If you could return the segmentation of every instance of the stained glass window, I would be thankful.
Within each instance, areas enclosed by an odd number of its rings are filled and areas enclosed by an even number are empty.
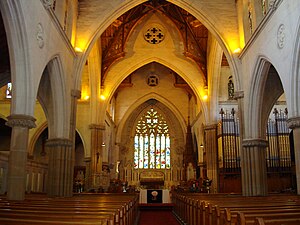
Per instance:
[[[170,169],[171,163],[171,151],[170,147],[171,143],[169,133],[169,129],[167,123],[161,114],[152,108],[141,117],[136,126],[135,136],[134,141],[134,169]]]
[[[232,80],[232,76],[230,76],[228,82],[228,99],[230,100],[234,99],[234,84]]]
[[[12,83],[7,83],[6,94],[6,98],[12,98],[11,91],[12,93]]]

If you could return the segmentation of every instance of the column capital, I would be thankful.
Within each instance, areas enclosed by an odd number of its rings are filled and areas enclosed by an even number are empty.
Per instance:
[[[46,146],[54,147],[59,146],[63,146],[72,147],[72,141],[70,139],[62,138],[51,138],[53,139],[48,139],[46,142]]]
[[[240,91],[242,90],[238,91],[235,91],[234,94],[234,98],[235,100],[239,99],[244,98],[244,91]]]
[[[25,127],[31,129],[36,127],[35,121],[37,120],[33,117],[28,115],[20,114],[13,114],[7,117],[8,121],[6,123],[7,126],[12,127]]]
[[[94,129],[105,130],[105,125],[95,124],[90,124],[89,127],[89,129]]]
[[[79,99],[81,98],[81,92],[82,91],[73,89],[72,91],[71,89],[71,96],[76,98]]]
[[[85,157],[84,160],[84,162],[88,163],[91,162],[91,157]]]
[[[219,124],[216,123],[214,124],[209,124],[204,126],[204,130],[212,130],[217,129],[217,125]]]
[[[287,124],[290,129],[300,128],[300,117],[292,117],[287,119]]]
[[[242,146],[245,147],[267,147],[268,145],[268,141],[264,139],[258,138],[255,138],[251,139],[244,139],[242,143]]]

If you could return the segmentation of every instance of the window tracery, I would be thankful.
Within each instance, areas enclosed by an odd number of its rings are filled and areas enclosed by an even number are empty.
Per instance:
[[[167,123],[163,116],[155,110],[152,107],[148,112],[141,117],[136,126],[134,141],[134,169],[170,169],[171,164],[170,147],[170,142],[169,128]]]

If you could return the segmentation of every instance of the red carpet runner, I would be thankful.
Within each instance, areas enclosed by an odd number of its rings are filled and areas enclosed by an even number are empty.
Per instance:
[[[138,225],[180,225],[180,224],[170,210],[141,210],[140,213],[140,219]]]

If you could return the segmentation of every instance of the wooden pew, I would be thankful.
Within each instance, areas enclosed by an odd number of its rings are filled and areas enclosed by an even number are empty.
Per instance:
[[[255,219],[259,217],[260,218],[262,218],[266,220],[278,220],[287,219],[300,220],[300,213],[298,212],[287,212],[283,211],[279,213],[267,213],[263,212],[259,213],[254,213],[254,214],[246,212],[238,212],[236,225],[240,225],[253,224],[255,223]]]
[[[231,208],[226,208],[225,211],[224,216],[222,219],[222,224],[228,225],[231,224],[236,224],[238,220],[238,214],[241,213],[246,214],[250,217],[251,215],[259,214],[259,213],[263,212],[266,216],[274,214],[292,213],[296,213],[300,215],[300,205],[296,206],[291,206],[293,207],[287,206],[274,206],[267,207],[269,206],[260,206],[248,208],[237,208],[239,209],[234,208],[230,209]],[[251,221],[253,218],[251,216]]]
[[[214,195],[210,195],[182,193],[176,193],[172,195],[175,205],[174,209],[175,213],[179,214],[187,224],[195,225],[198,224],[209,225],[213,225],[234,224],[236,221],[238,211],[264,210],[265,209],[275,210],[277,207],[279,213],[281,209],[282,210],[294,208],[294,212],[297,207],[299,211],[300,203],[300,197],[293,195],[274,195],[263,197],[246,197],[234,195],[220,194]],[[230,214],[224,209],[232,210]],[[181,213],[177,211],[183,208],[184,209]],[[231,218],[233,220],[231,223]]]
[[[254,225],[285,225],[296,225],[300,224],[300,218],[288,218],[272,219],[264,219],[259,217],[255,219],[255,221]]]
[[[0,199],[0,224],[25,224],[23,225],[32,224],[83,224],[128,225],[133,224],[138,212],[138,195],[107,195],[84,196],[78,196],[74,198],[55,198],[51,199],[38,197],[26,199],[25,201],[8,201],[4,198]]]

